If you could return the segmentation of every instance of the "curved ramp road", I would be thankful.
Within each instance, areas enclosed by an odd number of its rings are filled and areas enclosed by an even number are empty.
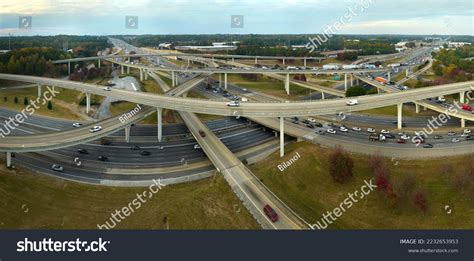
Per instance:
[[[119,120],[120,115],[101,121],[96,122],[91,124],[69,130],[58,132],[53,132],[41,134],[17,136],[8,136],[0,139],[0,151],[5,152],[33,152],[58,149],[76,145],[95,140],[108,135],[139,121],[140,121],[157,110],[152,107],[145,107],[127,121],[123,122]],[[98,132],[92,133],[88,130],[93,126],[101,126],[102,130]]]

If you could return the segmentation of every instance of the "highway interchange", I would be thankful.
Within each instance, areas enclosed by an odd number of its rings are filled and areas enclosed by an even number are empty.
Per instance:
[[[115,185],[120,183],[110,181],[123,181],[122,185],[130,185],[134,182],[158,177],[165,178],[193,177],[181,182],[209,176],[213,169],[206,158],[222,173],[236,194],[264,228],[307,228],[307,224],[257,180],[240,160],[278,149],[283,150],[283,144],[291,139],[281,134],[282,126],[284,134],[328,146],[343,144],[356,152],[367,146],[372,147],[373,151],[385,151],[392,155],[433,157],[439,155],[473,153],[473,143],[456,134],[452,136],[443,135],[442,139],[427,138],[426,142],[435,145],[431,150],[419,148],[412,144],[396,144],[396,133],[392,133],[395,138],[384,143],[369,141],[366,130],[354,131],[349,123],[355,121],[369,125],[385,125],[394,120],[386,118],[368,118],[363,115],[350,113],[363,110],[403,104],[440,96],[471,91],[474,82],[458,83],[406,91],[398,91],[381,86],[367,78],[366,82],[387,92],[383,94],[359,97],[357,106],[346,106],[347,98],[332,98],[341,92],[329,91],[325,100],[290,101],[245,89],[225,82],[226,91],[241,97],[249,97],[248,101],[235,108],[227,106],[228,99],[222,96],[222,88],[207,89],[203,82],[213,74],[241,73],[282,74],[286,75],[298,73],[324,74],[328,72],[314,69],[291,70],[251,68],[247,66],[228,68],[216,67],[220,59],[233,60],[232,64],[238,66],[234,59],[243,58],[268,59],[284,59],[280,57],[247,57],[210,55],[178,55],[205,64],[202,68],[181,68],[166,62],[166,55],[136,53],[136,55],[80,58],[84,61],[101,60],[111,62],[119,66],[140,69],[141,78],[152,76],[167,94],[161,95],[112,89],[106,90],[99,86],[62,80],[28,76],[0,74],[0,79],[4,79],[67,88],[133,102],[147,106],[130,121],[122,124],[116,117],[84,125],[80,128],[72,128],[71,122],[33,117],[12,135],[5,138],[0,145],[0,150],[9,153],[15,152],[14,162],[48,174],[84,182]],[[186,124],[166,125],[162,127],[134,125],[157,109],[177,110]],[[270,202],[281,219],[274,224],[262,212],[262,206]],[[348,72],[363,80],[365,74],[382,74],[386,69],[354,70]],[[210,121],[205,126],[194,113],[228,116],[220,120]],[[131,64],[122,60],[127,57],[145,57],[155,65]],[[323,125],[315,128],[301,122],[308,116],[318,116]],[[423,127],[427,120],[415,117],[402,120],[412,127]],[[173,90],[156,75],[166,73],[179,85]],[[62,163],[69,170],[61,173],[50,170],[52,160]],[[179,97],[192,90],[197,92],[207,100]],[[115,46],[128,51],[138,49],[113,39]],[[456,116],[468,121],[474,121],[473,114],[458,112]],[[99,134],[88,132],[91,125],[100,125],[104,128]],[[339,130],[342,124],[347,125],[348,132],[327,133],[328,128]],[[97,140],[107,135],[112,144],[101,145]],[[1,109],[0,118],[10,117],[14,112]],[[425,107],[440,111],[439,104],[433,103],[433,109],[423,101]],[[107,158],[106,166],[96,158],[100,156]],[[460,125],[453,118],[446,126]],[[161,134],[166,140],[157,144],[156,139]],[[79,59],[72,59],[56,63],[75,62]],[[80,158],[81,166],[77,166],[74,158]],[[280,132],[280,147],[275,135]],[[300,84],[322,91],[326,89]],[[460,142],[449,142],[456,136]],[[332,72],[348,73],[347,69]],[[141,155],[144,150],[151,155]],[[394,129],[392,124],[384,128]],[[335,90],[346,87],[339,85]],[[78,149],[86,150],[79,154]],[[198,143],[202,148],[195,148]],[[332,123],[336,117],[337,124]],[[207,174],[191,177],[203,173]]]

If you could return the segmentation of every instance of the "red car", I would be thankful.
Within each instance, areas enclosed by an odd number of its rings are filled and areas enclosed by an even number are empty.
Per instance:
[[[269,217],[272,222],[274,222],[278,221],[278,216],[276,212],[268,205],[265,205],[263,209],[265,214]]]
[[[461,107],[462,105],[462,110],[468,111],[472,112],[470,111],[473,111],[473,108],[469,105],[467,104],[462,104]]]
[[[399,138],[397,141],[397,143],[404,144],[406,143],[406,140],[404,139]]]

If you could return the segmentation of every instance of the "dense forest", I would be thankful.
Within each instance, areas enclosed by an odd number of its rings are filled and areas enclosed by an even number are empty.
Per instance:
[[[436,75],[441,76],[446,79],[451,79],[457,81],[464,81],[473,79],[474,67],[474,61],[465,59],[468,58],[474,57],[474,46],[470,45],[471,46],[466,46],[453,50],[443,49],[436,53],[434,55],[435,60],[433,64],[433,69]]]
[[[11,37],[11,43],[12,51],[0,55],[0,72],[7,73],[55,77],[68,74],[66,65],[54,65],[51,61],[70,58],[80,57],[95,56],[99,50],[102,50],[110,46],[107,42],[107,37],[87,36],[34,36],[30,37]],[[0,46],[4,49],[8,49],[8,37],[2,37],[0,40]]]

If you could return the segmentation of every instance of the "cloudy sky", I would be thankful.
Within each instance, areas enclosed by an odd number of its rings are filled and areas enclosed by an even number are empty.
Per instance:
[[[264,0],[108,0],[32,0],[28,1],[10,0],[0,0],[0,35],[30,35],[83,34],[96,35],[119,34],[203,34],[226,33],[245,34],[249,33],[264,34],[305,33],[309,34],[320,33],[330,25],[334,33],[341,34],[453,34],[474,35],[473,19],[474,1],[470,0]],[[32,16],[32,29],[19,29],[19,16]],[[138,16],[138,29],[126,29],[125,24],[125,16]],[[243,28],[231,28],[231,15],[244,15]],[[337,22],[341,23],[336,30],[333,26]]]

